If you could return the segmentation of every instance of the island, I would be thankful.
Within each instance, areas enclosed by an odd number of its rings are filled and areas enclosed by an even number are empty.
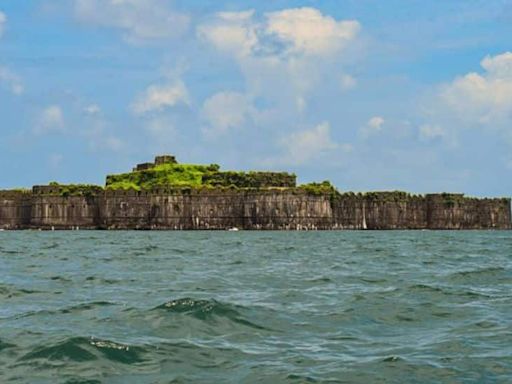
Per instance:
[[[0,190],[0,230],[29,229],[93,229],[188,230],[328,230],[467,229],[511,229],[511,198],[471,198],[457,193],[441,193],[417,195],[399,191],[371,192],[365,193],[341,192],[328,181],[297,185],[296,175],[286,172],[222,171],[218,164],[202,165],[178,163],[173,155],[156,156],[155,162],[136,165],[131,172],[107,176],[105,186],[78,184],[65,185],[55,182],[26,189]]]

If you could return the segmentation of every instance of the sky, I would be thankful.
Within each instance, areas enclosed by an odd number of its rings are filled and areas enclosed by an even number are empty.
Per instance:
[[[104,184],[105,174],[128,172],[134,164],[152,160],[156,154],[174,154],[181,163],[216,163],[226,170],[282,170],[296,173],[300,182],[330,180],[341,191],[405,190],[414,193],[459,192],[474,196],[509,196],[512,185],[512,0],[458,0],[436,1],[402,0],[268,0],[0,0],[0,190],[50,182]]]

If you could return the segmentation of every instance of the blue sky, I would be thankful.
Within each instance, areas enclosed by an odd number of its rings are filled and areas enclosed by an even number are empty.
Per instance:
[[[295,171],[302,182],[329,179],[341,190],[404,190],[423,193],[445,191],[462,192],[478,196],[508,196],[512,180],[512,2],[503,0],[425,1],[407,0],[226,1],[218,0],[1,0],[0,5],[0,139],[1,188],[28,186],[53,181],[103,183],[105,174],[128,171],[134,163],[151,160],[156,153],[171,153],[184,163],[219,163],[223,169],[268,169]]]

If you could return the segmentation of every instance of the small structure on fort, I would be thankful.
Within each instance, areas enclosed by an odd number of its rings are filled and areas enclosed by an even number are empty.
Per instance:
[[[148,163],[150,162],[137,164],[133,169],[134,173],[136,171],[141,171],[151,169],[157,166],[165,164],[177,164],[177,162],[175,156],[169,155],[159,155],[161,156],[156,156],[155,159],[154,163]]]

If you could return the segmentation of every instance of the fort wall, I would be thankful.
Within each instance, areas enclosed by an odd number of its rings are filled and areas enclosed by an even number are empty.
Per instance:
[[[73,229],[77,227],[84,229],[93,229],[99,227],[99,219],[100,215],[99,208],[99,203],[100,197],[94,196],[95,197],[72,196],[67,197],[52,195],[35,195],[32,200],[31,214],[29,228],[37,228],[48,229],[52,228],[59,229]]]
[[[62,187],[44,186],[34,188],[33,192],[0,191],[0,228],[7,229],[39,228],[46,229],[98,228],[103,229],[168,229],[177,230],[238,228],[243,229],[285,230],[370,229],[511,229],[511,199],[483,199],[469,198],[454,194],[436,194],[416,196],[395,192],[369,193],[365,194],[310,193],[299,188],[279,189],[238,189],[223,188],[183,189],[161,188],[148,191],[122,190],[88,191],[87,195],[68,195]]]
[[[0,191],[0,229],[18,229],[27,228],[30,224],[31,219],[32,195],[29,191]]]

